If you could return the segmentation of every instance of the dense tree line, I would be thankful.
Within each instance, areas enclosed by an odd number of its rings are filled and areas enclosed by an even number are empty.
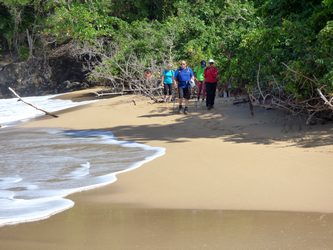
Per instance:
[[[91,81],[113,83],[123,80],[122,87],[126,81],[133,81],[139,77],[145,67],[160,67],[167,61],[175,61],[186,59],[193,67],[202,59],[214,58],[221,69],[221,83],[231,82],[233,87],[245,87],[254,100],[269,98],[279,105],[293,112],[307,112],[311,115],[332,111],[333,73],[333,0],[142,0],[60,0],[56,1],[42,0],[0,0],[0,48],[2,53],[10,51],[12,57],[21,60],[57,52],[62,46],[72,51],[74,55],[87,58]],[[324,103],[321,93],[329,103]]]

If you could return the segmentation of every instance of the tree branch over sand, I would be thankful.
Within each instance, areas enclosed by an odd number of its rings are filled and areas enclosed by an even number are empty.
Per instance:
[[[327,119],[333,119],[333,97],[328,93],[325,94],[324,91],[326,86],[320,83],[315,77],[313,78],[307,76],[291,68],[287,64],[283,63],[283,64],[291,74],[295,76],[295,80],[294,81],[298,83],[299,88],[304,88],[306,85],[309,92],[308,97],[304,98],[286,90],[286,83],[278,83],[272,75],[272,80],[264,81],[260,81],[260,63],[257,72],[257,86],[251,92],[250,97],[253,101],[261,106],[267,107],[268,104],[271,107],[275,107],[286,110],[293,115],[304,114],[308,115],[306,122],[307,125],[312,124],[314,119],[324,120]]]
[[[39,108],[34,105],[23,100],[13,89],[9,87],[8,89],[18,98],[18,101],[21,101],[26,104],[38,110],[43,112],[47,115],[57,118],[58,116],[49,112]]]

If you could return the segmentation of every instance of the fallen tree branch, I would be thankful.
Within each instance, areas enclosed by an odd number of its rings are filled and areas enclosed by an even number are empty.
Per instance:
[[[317,112],[313,112],[313,113],[309,115],[306,121],[306,124],[307,126],[311,124],[311,121]]]
[[[308,87],[309,93],[301,97],[297,96],[294,92],[290,93],[286,90],[286,85],[284,81],[281,85],[278,83],[274,76],[272,76],[274,87],[262,85],[260,79],[260,74],[261,66],[259,63],[256,77],[257,85],[249,94],[250,99],[256,103],[259,103],[259,106],[264,106],[266,98],[270,96],[270,105],[274,106],[280,109],[283,109],[294,115],[300,115],[304,114],[308,116],[306,121],[306,125],[315,124],[317,120],[333,120],[333,96],[323,93],[322,90],[324,88],[316,78],[313,79],[291,68],[286,63],[282,63],[297,79],[294,80],[297,85],[304,89],[304,84],[311,84]],[[262,98],[264,102],[260,102]],[[315,87],[320,86],[322,87]]]
[[[8,88],[19,100],[20,101],[21,101],[26,104],[33,107],[34,108],[45,113],[47,115],[57,118],[58,116],[54,114],[50,113],[49,112],[44,110],[37,107],[32,104],[25,101],[11,88],[10,87]]]
[[[282,63],[287,69],[295,74],[296,74],[306,79],[315,84],[319,84],[318,83],[317,81],[310,78],[304,75],[299,72],[296,71],[291,68],[286,64],[282,62]]]
[[[329,101],[327,99],[323,94],[319,88],[317,88],[317,92],[318,92],[322,100],[324,100],[325,104],[328,105],[333,111],[333,104]]]
[[[262,98],[262,103],[265,103],[266,102],[266,98],[272,95],[269,93],[265,95],[263,94],[260,84],[260,72],[261,66],[260,62],[258,66],[257,77],[257,86],[260,94]]]

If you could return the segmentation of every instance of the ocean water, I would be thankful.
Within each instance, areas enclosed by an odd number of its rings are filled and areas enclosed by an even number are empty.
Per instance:
[[[74,206],[74,202],[65,197],[70,194],[94,188],[113,183],[116,179],[117,174],[132,170],[141,166],[145,163],[165,154],[165,149],[132,142],[118,141],[110,131],[96,130],[69,130],[20,128],[12,125],[23,120],[42,115],[30,110],[29,113],[22,107],[6,100],[0,100],[0,110],[1,124],[7,126],[0,129],[0,150],[1,154],[0,169],[0,226],[39,220],[44,219]],[[54,100],[49,97],[33,97],[31,102],[40,107],[42,103],[45,109],[51,112],[57,110],[79,105],[80,103],[65,102],[54,104]],[[9,108],[8,103],[14,104]],[[16,109],[12,106],[19,107]]]

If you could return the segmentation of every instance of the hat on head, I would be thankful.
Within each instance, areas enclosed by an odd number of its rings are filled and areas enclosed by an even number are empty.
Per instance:
[[[214,60],[213,59],[209,59],[208,63],[209,62],[210,63],[214,63]]]
[[[199,63],[203,66],[206,66],[206,62],[207,61],[203,60]]]

